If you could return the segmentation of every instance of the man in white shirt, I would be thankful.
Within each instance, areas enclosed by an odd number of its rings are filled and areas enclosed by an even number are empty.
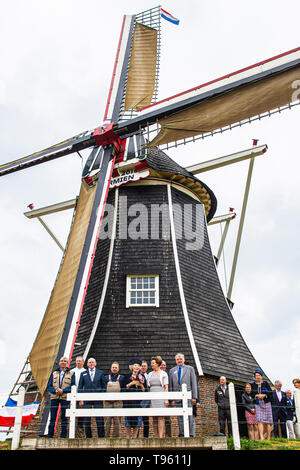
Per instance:
[[[86,370],[83,366],[84,364],[84,360],[82,356],[78,356],[75,363],[76,367],[71,370],[74,372],[75,378],[75,383],[77,390],[81,373]],[[85,437],[84,436],[84,417],[78,417],[77,425],[76,430],[76,437],[81,438]],[[78,401],[77,404],[78,406]]]
[[[81,373],[86,370],[83,366],[84,365],[84,361],[83,357],[80,356],[76,357],[76,363],[75,361],[76,367],[71,370],[75,373],[75,382],[77,389],[78,387],[79,381]]]

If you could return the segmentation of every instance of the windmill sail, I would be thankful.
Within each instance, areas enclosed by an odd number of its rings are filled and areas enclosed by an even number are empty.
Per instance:
[[[65,253],[63,258],[58,276],[55,284],[43,319],[38,333],[30,354],[30,359],[31,369],[37,385],[42,395],[47,385],[49,378],[49,371],[53,369],[53,364],[56,358],[63,331],[65,324],[76,276],[78,269],[94,201],[96,190],[96,186],[90,187],[82,183],[80,192],[75,211],[75,214]]]
[[[94,251],[97,244],[101,228],[102,220],[115,160],[112,154],[112,148],[103,149],[99,143],[98,138],[105,126],[92,130],[89,136],[89,146],[94,146],[82,173],[86,182],[92,173],[97,172],[97,177],[89,188],[83,180],[74,216],[68,242],[54,288],[39,331],[29,357],[33,375],[41,393],[45,392],[51,371],[56,360],[62,355],[72,358],[73,351],[86,291],[93,262]],[[133,79],[135,67],[139,65],[139,58],[141,53],[139,33],[142,37],[142,49],[147,57],[153,53],[155,58],[152,67],[154,74],[151,87],[151,99],[143,102],[147,104],[151,103],[155,80],[157,40],[157,31],[141,24],[136,24],[134,16],[125,15],[123,20],[111,85],[104,117],[106,121],[118,119],[122,109],[126,86],[127,71],[131,70],[131,75]],[[133,37],[135,37],[135,52],[130,56],[131,48]],[[138,31],[137,36],[132,35],[133,30]],[[156,38],[149,43],[149,31],[151,38]],[[130,70],[129,63],[130,57],[132,65]],[[151,54],[145,53],[149,49]]]
[[[141,108],[151,104],[153,95],[154,94],[156,73],[157,51],[157,30],[136,22],[133,39],[131,56],[126,91],[125,106],[125,110]]]
[[[93,131],[86,131],[67,139],[59,143],[42,150],[21,158],[4,164],[0,164],[0,176],[18,171],[58,158],[65,156],[92,146],[95,142],[95,138],[93,136]]]
[[[104,116],[104,121],[114,122],[130,119],[136,115],[136,109],[149,105],[157,100],[160,51],[160,8],[157,7],[132,16],[125,15],[123,20],[108,97],[107,104]]]
[[[300,47],[293,50],[251,66],[156,103],[139,111],[138,116],[130,121],[120,123],[116,126],[116,132],[120,135],[124,132],[133,131],[141,127],[145,127],[155,123],[161,127],[157,135],[150,141],[149,146],[156,146],[205,133],[232,124],[290,103],[293,101],[294,83],[300,79]]]

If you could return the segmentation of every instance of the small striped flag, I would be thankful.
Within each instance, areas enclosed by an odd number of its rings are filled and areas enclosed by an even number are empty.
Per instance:
[[[170,22],[176,25],[179,25],[179,19],[176,18],[171,14],[165,10],[161,8],[161,17]]]

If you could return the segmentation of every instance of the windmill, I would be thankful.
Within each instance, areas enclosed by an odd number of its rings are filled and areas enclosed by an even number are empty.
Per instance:
[[[217,207],[213,192],[196,177],[197,170],[180,168],[164,152],[182,140],[188,142],[262,116],[274,109],[291,106],[291,85],[299,73],[299,48],[284,54],[155,104],[157,92],[158,55],[160,36],[160,8],[137,15],[124,17],[118,51],[103,124],[91,131],[87,131],[38,153],[1,166],[0,174],[3,175],[89,148],[92,152],[84,168],[81,191],[78,198],[68,242],[45,316],[29,358],[33,377],[42,395],[57,357],[66,353],[71,360],[78,354],[94,354],[106,368],[111,357],[105,355],[112,343],[121,346],[115,353],[118,357],[126,346],[126,339],[134,345],[126,353],[151,354],[155,345],[150,342],[149,316],[162,321],[162,330],[167,334],[159,339],[156,347],[166,345],[163,355],[169,359],[179,344],[187,351],[199,374],[215,375],[221,372],[230,357],[224,357],[222,366],[217,358],[221,346],[222,326],[212,323],[212,314],[218,311],[221,318],[226,319],[228,333],[227,348],[236,363],[235,377],[246,380],[256,363],[240,336],[219,286],[206,234],[205,218],[210,222]],[[157,248],[149,248],[148,239],[126,239],[123,228],[134,228],[121,217],[138,202],[142,202],[149,212],[152,204],[183,208],[188,207],[195,227],[198,211],[202,232],[199,250],[187,250],[178,234],[182,228],[171,210],[166,216],[170,226],[171,238],[150,240]],[[112,209],[109,236],[105,237],[102,221],[107,207]],[[110,336],[110,315],[119,323],[117,340]],[[143,332],[132,327],[138,311],[144,322]],[[146,294],[140,312],[136,309],[139,293]],[[202,290],[202,297],[193,300],[192,292],[200,286]],[[244,371],[239,356],[247,353],[247,366]],[[212,345],[217,353],[214,361],[207,354]],[[198,285],[193,277],[195,268],[199,274]],[[158,318],[168,306],[167,317]],[[169,342],[172,336],[176,341],[171,349]],[[174,330],[166,331],[171,320]],[[140,58],[145,59],[145,64],[140,69]],[[103,351],[96,348],[96,344],[102,344]],[[139,78],[146,69],[145,79]],[[153,255],[145,257],[145,250]],[[150,293],[154,293],[154,305],[152,301]],[[250,148],[248,155],[254,154]]]

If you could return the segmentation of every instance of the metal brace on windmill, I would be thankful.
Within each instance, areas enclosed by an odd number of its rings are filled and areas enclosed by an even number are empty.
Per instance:
[[[207,233],[207,224],[231,220],[235,214],[214,218],[217,202],[213,191],[195,175],[242,160],[251,159],[235,257],[236,261],[254,159],[268,150],[266,145],[253,147],[241,152],[183,168],[163,152],[172,146],[190,142],[247,123],[291,106],[291,84],[299,77],[300,47],[163,100],[157,101],[159,64],[161,7],[157,7],[139,14],[124,16],[103,122],[100,126],[31,155],[0,166],[1,176],[90,148],[91,152],[84,167],[80,192],[76,200],[51,208],[56,211],[74,207],[73,221],[56,279],[41,325],[30,353],[24,374],[31,379],[27,392],[31,393],[34,384],[44,399],[49,378],[60,357],[67,356],[71,367],[78,355],[95,357],[103,369],[109,369],[112,359],[118,359],[121,369],[127,370],[128,358],[138,355],[148,360],[154,354],[160,354],[169,365],[177,352],[183,352],[202,380],[225,375],[242,383],[250,380],[258,365],[240,333],[231,313],[231,296],[234,268],[227,296],[223,293]],[[44,406],[41,434],[45,428],[49,410]],[[40,216],[42,212],[33,210],[26,215]]]

